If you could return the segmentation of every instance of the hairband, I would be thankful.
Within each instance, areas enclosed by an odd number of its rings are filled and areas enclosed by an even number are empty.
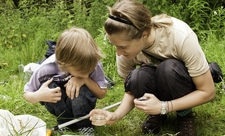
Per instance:
[[[135,26],[133,27],[137,28],[131,21],[117,16],[113,15],[112,15],[107,16],[111,19],[112,19],[116,21],[130,25]]]

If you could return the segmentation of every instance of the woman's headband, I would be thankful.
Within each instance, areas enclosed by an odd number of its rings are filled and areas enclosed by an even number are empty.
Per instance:
[[[134,26],[136,28],[137,28],[131,21],[117,16],[113,15],[109,15],[108,17],[113,20],[123,23]]]

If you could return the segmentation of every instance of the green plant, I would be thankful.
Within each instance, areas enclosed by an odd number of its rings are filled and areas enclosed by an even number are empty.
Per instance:
[[[102,58],[102,62],[104,67],[105,72],[106,70],[106,75],[107,75],[115,80],[116,79],[118,78],[118,74],[116,72],[116,68],[117,70],[115,61],[116,59],[116,54],[115,47],[113,45],[109,44],[108,39],[107,40],[105,32],[103,28],[102,28],[100,29],[99,30],[100,34],[95,38],[95,40],[98,45],[102,50],[104,54],[104,58]]]
[[[212,10],[208,7],[208,3],[206,1],[202,0],[197,1],[193,0],[189,0],[191,1],[189,2],[187,7],[190,13],[191,13],[190,16],[191,22],[189,24],[192,28],[198,35],[201,38],[199,39],[204,39],[206,36],[208,32],[206,25],[206,23],[204,22],[206,22],[208,17],[208,13],[212,12],[210,11]]]
[[[216,34],[217,39],[221,39],[221,40],[225,38],[224,33],[225,33],[225,29],[223,29],[225,26],[225,9],[222,5],[221,7],[219,7],[211,12],[208,18],[207,24],[208,28],[212,34],[213,33]]]
[[[21,0],[19,9],[15,9],[8,0],[0,9],[0,18],[1,22],[0,29],[0,53],[0,108],[9,110],[15,115],[30,114],[40,118],[47,123],[47,128],[51,128],[57,125],[56,118],[45,109],[45,107],[39,104],[31,104],[25,101],[23,97],[23,88],[25,83],[19,73],[18,68],[19,64],[26,64],[32,62],[37,62],[43,58],[47,48],[44,40],[56,40],[59,34],[65,29],[74,25],[86,28],[93,36],[96,42],[101,48],[106,57],[102,61],[106,75],[112,78],[116,83],[112,89],[108,90],[106,97],[97,101],[96,108],[101,108],[112,104],[122,100],[124,93],[124,85],[122,80],[118,75],[115,61],[116,57],[116,52],[115,47],[110,45],[105,37],[103,26],[104,21],[107,17],[108,13],[106,5],[110,6],[116,1],[104,1],[96,0],[91,6],[83,7],[82,3],[75,2],[69,6],[63,1],[35,1]],[[225,50],[224,31],[224,7],[210,4],[213,2],[206,1],[201,4],[200,1],[174,0],[159,0],[138,0],[144,3],[152,11],[153,15],[163,12],[183,20],[192,26],[196,32],[200,32],[200,43],[209,61],[216,61],[221,67],[223,72],[225,72],[225,59],[223,58]],[[225,135],[224,125],[225,111],[225,95],[222,89],[222,83],[215,84],[217,93],[215,98],[212,102],[193,108],[197,115],[196,125],[199,135],[210,136],[214,135],[218,136]],[[134,108],[127,116],[112,125],[107,125],[100,127],[96,127],[96,136],[100,136],[104,135],[109,136],[114,135],[121,136],[126,135],[130,136],[137,135],[144,136],[140,130],[140,126],[147,115]],[[161,131],[158,135],[176,134],[176,126],[170,125],[175,123],[176,113],[170,113],[168,119],[163,126]],[[52,136],[62,135],[62,133],[55,131]],[[75,132],[71,131],[69,132],[62,132],[65,134],[74,134]],[[113,112],[116,108],[110,109]],[[40,4],[33,4],[36,2]],[[5,45],[5,38],[7,42]]]

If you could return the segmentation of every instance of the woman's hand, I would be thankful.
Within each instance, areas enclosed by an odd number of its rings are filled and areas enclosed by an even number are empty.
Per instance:
[[[143,97],[147,98],[145,99],[147,100],[141,100],[143,101],[136,99],[134,99],[134,103],[136,108],[148,114],[155,115],[160,114],[161,105],[161,101],[157,98],[156,99],[155,95],[146,93]]]
[[[106,124],[112,124],[116,122],[117,121],[116,114],[114,112],[110,112],[103,109],[96,109],[92,110],[89,114],[90,116],[90,120],[93,120],[93,115],[96,114],[101,114],[105,115],[106,119]]]
[[[78,97],[79,95],[80,87],[84,85],[85,83],[85,78],[79,78],[73,77],[66,83],[68,84],[65,84],[66,89],[66,93],[69,98],[72,99],[75,97],[73,96]]]

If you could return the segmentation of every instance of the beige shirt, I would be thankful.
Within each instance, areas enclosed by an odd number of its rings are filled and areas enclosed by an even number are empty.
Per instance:
[[[164,60],[168,58],[174,58],[183,61],[185,64],[191,77],[199,76],[205,73],[209,68],[208,63],[204,54],[204,53],[199,44],[198,39],[196,35],[190,27],[184,22],[175,18],[171,17],[172,21],[173,21],[173,25],[167,28],[156,28],[156,38],[155,42],[152,46],[147,49],[143,50],[147,53],[151,55],[160,60]],[[117,56],[117,62],[118,74],[124,78],[128,75],[130,71],[134,69],[138,65],[142,64],[143,63],[154,63],[150,56],[147,56],[141,52],[133,59],[128,59],[125,57],[121,55],[122,56]]]

